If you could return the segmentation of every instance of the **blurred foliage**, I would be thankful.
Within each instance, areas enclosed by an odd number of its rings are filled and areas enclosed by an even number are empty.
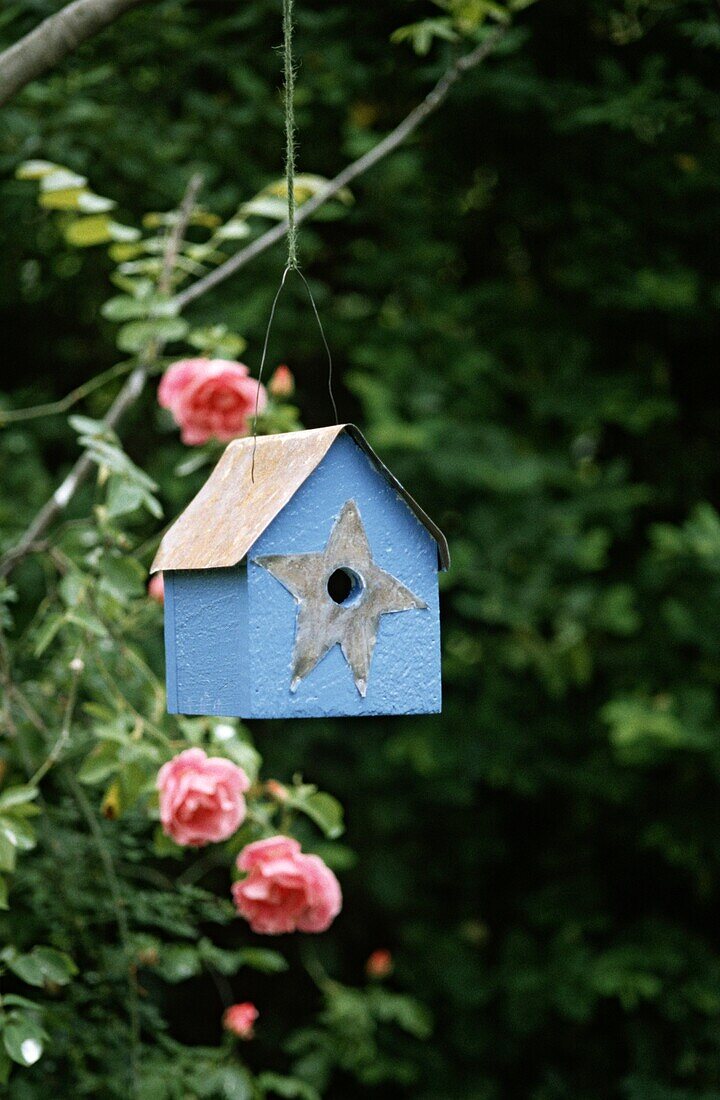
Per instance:
[[[219,1060],[217,986],[192,949],[187,979],[165,988],[151,966],[138,973],[148,1095],[247,1095],[249,1071],[277,1095],[411,1097],[415,1100],[607,1100],[716,1100],[720,1097],[719,806],[720,536],[716,399],[712,395],[720,300],[715,244],[720,228],[720,11],[706,0],[560,0],[528,7],[494,59],[467,77],[416,139],[353,186],[355,202],[301,232],[301,253],[344,384],[340,415],[359,420],[382,455],[448,535],[455,560],[444,586],[445,705],[442,719],[255,725],[267,772],[288,783],[298,766],[347,805],[348,833],[333,849],[346,893],[345,913],[319,945],[325,969],[347,985],[319,988],[296,967],[283,974],[225,977],[237,995],[254,994],[264,1022],[243,1066]],[[0,149],[3,231],[0,301],[10,367],[8,408],[56,400],[114,363],[114,328],[100,314],[112,268],[102,249],[75,250],[52,212],[38,211],[31,184],[12,177],[29,158],[65,165],[113,203],[118,225],[139,225],[145,211],[173,209],[195,170],[203,173],[202,206],[227,221],[278,177],[282,144],[277,3],[165,0],[136,10],[4,109]],[[12,1095],[122,1095],[128,1036],[128,985],[102,865],[72,791],[52,771],[47,778],[65,816],[18,861],[9,901],[24,913],[21,954],[47,944],[70,955],[85,977],[46,994],[43,1026],[53,1045],[37,1065],[12,1077]],[[410,109],[456,50],[458,28],[432,35],[425,55],[389,41],[396,29],[455,17],[461,5],[399,0],[368,6],[307,0],[298,6],[300,165],[325,177],[368,148]],[[159,882],[173,856],[148,858],[147,828],[131,809],[120,826],[99,822],[127,895],[131,932],[192,946],[223,918],[224,884],[208,880],[171,895]],[[78,449],[71,427],[59,416],[8,425],[2,432],[2,523],[9,543],[52,490]],[[220,325],[248,342],[244,358],[256,365],[283,255],[269,252],[188,312],[194,331]],[[120,429],[129,458],[156,483],[166,516],[177,514],[206,471],[175,475],[183,450],[150,394]],[[287,287],[269,352],[294,370],[304,423],[325,424],[330,414],[316,330],[300,289]],[[436,1023],[428,1040],[422,1009],[342,990],[357,983],[367,954],[379,946],[394,952],[393,990],[427,1004]],[[135,594],[118,640],[139,639],[154,677],[162,670],[159,615]],[[57,576],[35,558],[16,572],[15,622],[24,629]],[[38,698],[49,708],[47,683],[63,682],[74,651],[65,627],[35,663]],[[57,5],[22,0],[3,11],[0,31],[9,42]],[[148,566],[158,523],[135,520],[136,559]],[[113,379],[84,399],[82,412],[97,419],[120,383]],[[99,488],[79,494],[72,516],[88,516]],[[120,681],[131,697],[144,673],[123,668]],[[221,926],[215,947],[241,949]],[[59,550],[86,528],[61,528]],[[101,638],[92,647],[100,665],[111,651]],[[99,810],[103,786],[88,789]]]

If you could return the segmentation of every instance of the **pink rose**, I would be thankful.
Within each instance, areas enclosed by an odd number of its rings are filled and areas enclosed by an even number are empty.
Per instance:
[[[223,1015],[223,1028],[244,1040],[248,1040],[254,1038],[254,1024],[260,1014],[252,1002],[244,1002],[229,1006]]]
[[[247,844],[237,859],[237,868],[248,873],[244,879],[233,884],[232,893],[236,909],[249,923],[253,931],[263,934],[289,933],[296,930],[315,933],[325,931],[340,911],[342,904],[341,890],[335,875],[318,856],[303,854],[297,841],[283,835]]]
[[[243,794],[250,786],[249,779],[243,770],[228,759],[208,756],[201,748],[191,748],[180,753],[162,767],[158,773],[157,786],[160,793],[160,815],[164,832],[179,844],[185,846],[199,846],[228,839],[245,819],[246,805]]]
[[[271,395],[277,398],[289,397],[293,394],[295,386],[294,378],[293,374],[287,366],[283,364],[277,367],[270,379],[268,386],[269,391]]]
[[[155,573],[150,579],[148,586],[148,596],[159,604],[164,604],[164,583],[162,573]]]
[[[256,404],[259,414],[266,408],[267,398],[265,388],[249,376],[248,368],[243,364],[231,360],[197,358],[178,361],[169,367],[162,379],[158,391],[158,401],[161,406],[170,410],[181,431],[181,440],[189,445],[206,443],[211,437],[221,441],[228,441],[248,433],[250,419],[254,416]]]

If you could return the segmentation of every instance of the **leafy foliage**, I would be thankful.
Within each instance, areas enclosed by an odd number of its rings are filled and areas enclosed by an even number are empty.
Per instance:
[[[257,726],[265,774],[302,799],[298,770],[347,805],[348,827],[341,844],[295,807],[294,829],[344,875],[345,914],[319,947],[322,963],[276,971],[237,930],[217,868],[202,868],[159,838],[147,818],[152,773],[174,743],[216,744],[216,722],[173,723],[164,715],[159,611],[144,598],[144,575],[159,527],[135,493],[111,506],[112,474],[78,496],[68,522],[54,529],[47,551],[16,570],[0,606],[21,696],[4,715],[4,788],[23,787],[59,743],[59,756],[38,785],[53,815],[2,814],[36,832],[35,848],[14,845],[2,935],[23,958],[39,946],[68,954],[79,971],[65,986],[29,986],[12,970],[1,979],[5,1005],[42,1031],[43,1058],[10,1076],[10,1095],[128,1095],[128,1052],[141,1034],[139,1095],[410,1096],[415,1100],[570,1100],[715,1100],[720,1094],[717,817],[720,520],[717,513],[717,406],[710,383],[717,347],[718,132],[718,7],[704,0],[588,0],[530,6],[494,60],[468,77],[423,133],[354,186],[354,200],[302,230],[301,253],[344,384],[342,417],[360,419],[387,461],[450,537],[454,568],[443,580],[445,709],[443,719]],[[114,339],[128,325],[177,321],[155,289],[158,243],[193,171],[203,172],[202,215],[188,243],[230,254],[278,212],[282,120],[277,85],[278,6],[267,0],[235,5],[166,1],[139,9],[4,109],[0,153],[3,176],[2,316],[22,364],[3,410],[1,519],[9,544],[52,491],[78,445],[63,415],[12,419],[38,400],[54,402],[104,369],[110,374],[82,397],[82,414],[99,421],[120,382]],[[364,152],[413,105],[456,50],[488,33],[492,6],[395,1],[381,5],[298,5],[300,159],[304,170],[326,176]],[[269,253],[194,306],[172,351],[230,347],[257,363],[282,257]],[[171,518],[207,473],[183,452],[150,393],[108,444],[159,487],[147,490]],[[327,395],[305,300],[290,286],[279,310],[269,353],[293,368],[305,424],[327,422]],[[259,1039],[238,1057],[218,1039],[223,983],[260,1003]],[[140,231],[140,238],[78,249],[66,231],[94,216]],[[20,164],[43,158],[77,176],[37,207],[38,182],[13,178]],[[396,988],[357,990],[364,957],[380,944],[393,950]],[[44,0],[10,8],[0,31],[11,41],[55,5]],[[256,808],[280,820],[285,803],[264,786]],[[249,731],[232,724],[235,752],[253,753]],[[128,357],[158,331],[129,329]],[[218,261],[186,254],[186,279]],[[108,852],[123,905],[116,907],[107,871]],[[65,731],[77,659],[84,665]],[[396,30],[422,54],[387,41]],[[108,195],[111,209],[79,209]]]

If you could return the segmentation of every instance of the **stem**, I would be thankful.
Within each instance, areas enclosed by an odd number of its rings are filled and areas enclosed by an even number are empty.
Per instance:
[[[57,762],[70,739],[71,724],[77,697],[79,683],[83,670],[82,658],[84,651],[84,644],[79,646],[72,666],[72,679],[64,714],[60,734],[45,760],[38,768],[29,781],[29,786],[37,786],[42,779]]]

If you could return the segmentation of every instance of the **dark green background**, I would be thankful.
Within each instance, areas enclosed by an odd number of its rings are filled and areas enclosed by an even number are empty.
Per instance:
[[[351,213],[302,231],[301,250],[336,360],[341,417],[357,421],[394,471],[447,533],[455,562],[443,581],[445,706],[442,718],[256,725],[267,774],[287,779],[296,768],[344,801],[356,863],[343,877],[347,904],[323,951],[332,974],[356,984],[369,951],[387,946],[396,958],[393,984],[429,1005],[436,1021],[431,1042],[405,1041],[389,1055],[410,1064],[413,1081],[373,1087],[338,1077],[328,1095],[338,1100],[367,1095],[435,1100],[601,1100],[708,1100],[720,1097],[720,725],[720,520],[713,508],[718,478],[718,231],[720,227],[720,10],[705,2],[543,0],[525,12],[497,56],[465,79],[417,138],[357,183]],[[36,208],[32,186],[11,179],[17,163],[33,155],[59,161],[87,174],[96,191],[118,199],[126,219],[176,204],[192,171],[204,172],[203,202],[224,216],[280,172],[283,120],[277,90],[279,6],[263,0],[242,3],[165,1],[142,6],[2,110],[0,311],[6,386],[18,406],[58,395],[115,361],[111,325],[97,319],[109,267],[102,251],[79,255],[63,246],[51,219]],[[437,11],[424,3],[301,3],[298,12],[300,168],[330,176],[400,120],[447,64],[452,47],[442,44],[425,59],[388,40],[395,27]],[[10,536],[44,498],[76,451],[71,433],[60,419],[4,432],[2,520]],[[319,339],[308,307],[295,288],[279,309],[270,356],[295,371],[306,426],[330,420]],[[253,368],[283,262],[276,249],[192,308],[197,323],[223,321],[246,335]],[[158,426],[152,391],[123,426],[129,452],[162,481],[167,513],[177,512],[190,488],[171,479],[181,446]],[[285,981],[267,1033],[277,1040],[306,1015],[314,994],[300,973]],[[9,42],[55,7],[47,0],[9,5],[0,28]],[[215,1039],[213,1029],[189,1020],[179,992],[173,1025],[183,1041]],[[277,1057],[273,1040],[260,1038],[248,1057],[263,1066]]]

